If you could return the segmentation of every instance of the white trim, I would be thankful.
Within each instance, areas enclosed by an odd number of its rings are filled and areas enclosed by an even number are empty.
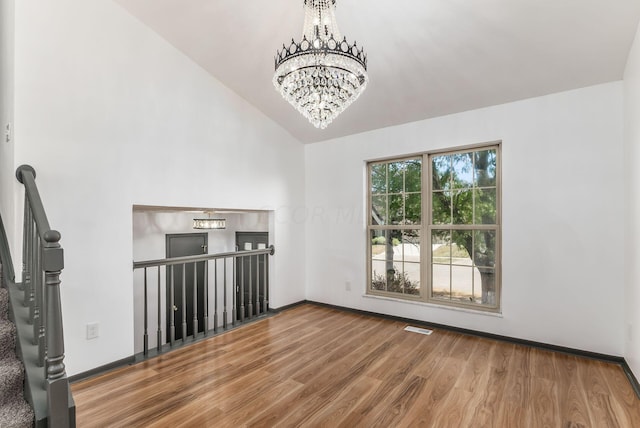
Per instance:
[[[361,297],[384,300],[402,303],[411,304],[422,306],[455,311],[468,313],[478,315],[490,316],[500,318],[505,318],[501,312],[492,312],[485,310],[477,310],[468,308],[464,308],[456,306],[442,305],[416,300],[404,299],[365,293]]]

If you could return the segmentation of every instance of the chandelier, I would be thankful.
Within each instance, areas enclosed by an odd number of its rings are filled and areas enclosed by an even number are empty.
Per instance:
[[[275,59],[275,73],[273,79],[274,85],[284,98],[291,104],[317,128],[324,129],[364,91],[368,82],[367,67],[367,58],[362,48],[358,48],[356,43],[350,44],[341,35],[335,19],[335,0],[304,0],[305,13],[302,40],[297,43],[293,39],[288,47],[284,45],[277,53]]]
[[[226,229],[226,219],[216,218],[211,218],[211,212],[208,212],[208,218],[197,218],[193,219],[193,229]]]
[[[226,219],[214,219],[208,218],[206,219],[193,219],[193,229],[226,229]]]

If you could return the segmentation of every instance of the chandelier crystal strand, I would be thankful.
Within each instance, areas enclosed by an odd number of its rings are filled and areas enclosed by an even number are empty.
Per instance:
[[[350,44],[341,35],[336,23],[335,12],[335,0],[304,0],[305,15],[302,39],[299,43],[292,39],[288,46],[284,44],[275,56],[275,73],[273,79],[274,85],[284,98],[291,104],[317,128],[324,129],[364,91],[368,82],[366,53],[356,43]]]

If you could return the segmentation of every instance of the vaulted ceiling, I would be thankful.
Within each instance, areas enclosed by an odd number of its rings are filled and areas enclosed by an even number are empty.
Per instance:
[[[303,19],[302,0],[114,0],[206,70],[217,79],[286,129],[301,142],[314,142],[423,119],[622,79],[626,61],[640,18],[640,0],[336,0],[337,22],[344,36],[364,47],[368,57],[369,85],[363,95],[325,130],[316,129],[277,93],[272,84],[275,51],[293,38],[300,39]]]

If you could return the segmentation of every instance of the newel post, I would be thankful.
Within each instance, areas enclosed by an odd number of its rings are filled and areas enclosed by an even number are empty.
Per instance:
[[[46,342],[47,346],[46,369],[46,386],[49,405],[49,427],[69,427],[69,386],[64,363],[64,346],[60,286],[60,275],[63,268],[63,250],[59,243],[60,233],[54,230],[45,232],[44,237],[45,242],[43,250],[43,269],[45,273],[46,311]]]

